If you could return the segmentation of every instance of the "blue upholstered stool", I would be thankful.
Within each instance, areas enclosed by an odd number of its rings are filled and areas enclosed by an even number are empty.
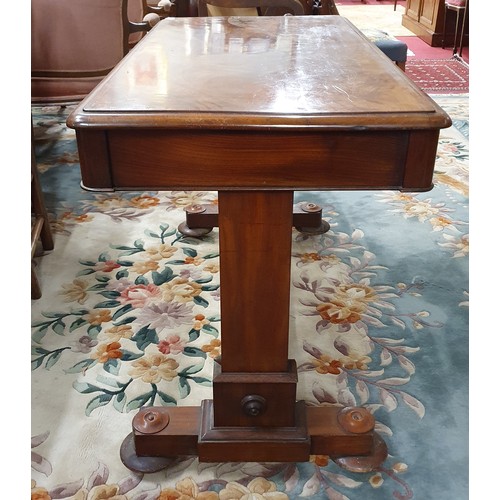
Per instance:
[[[404,71],[407,58],[407,52],[408,48],[406,43],[398,40],[394,37],[383,31],[375,29],[361,29],[362,33],[396,64],[399,67]]]

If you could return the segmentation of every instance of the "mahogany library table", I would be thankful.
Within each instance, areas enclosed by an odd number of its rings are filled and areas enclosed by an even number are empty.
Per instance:
[[[449,116],[342,16],[167,18],[158,23],[73,112],[66,123],[76,130],[83,187],[93,190],[218,190],[218,208],[215,213],[202,206],[191,206],[179,231],[200,236],[215,226],[219,227],[222,336],[222,357],[214,364],[213,399],[203,401],[200,407],[144,407],[132,419],[132,432],[124,438],[120,452],[123,463],[130,469],[147,473],[162,469],[179,456],[197,455],[201,462],[243,461],[308,461],[310,454],[328,455],[350,471],[371,471],[386,459],[387,446],[374,430],[374,418],[365,408],[309,407],[296,399],[297,370],[295,361],[288,359],[289,312],[292,227],[317,235],[329,229],[321,219],[321,208],[311,203],[298,209],[293,203],[295,190],[402,190],[421,191],[430,190],[440,129],[451,125]]]

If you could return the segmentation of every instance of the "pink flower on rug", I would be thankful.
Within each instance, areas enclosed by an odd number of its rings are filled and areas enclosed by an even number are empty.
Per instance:
[[[110,279],[106,287],[107,290],[110,290],[115,291],[120,293],[124,291],[126,289],[134,284],[133,282],[126,278],[123,277],[117,280],[115,279]]]
[[[159,351],[165,354],[174,354],[172,355],[178,354],[182,352],[184,348],[184,343],[180,339],[179,335],[171,335],[166,339],[159,342],[158,347]]]
[[[77,340],[70,342],[72,352],[90,353],[91,349],[96,346],[98,342],[87,335],[83,335]]]
[[[144,285],[134,285],[129,287],[122,291],[120,297],[117,299],[123,304],[131,304],[135,308],[140,308],[144,307],[146,303],[150,300],[154,298],[160,297],[161,291],[157,286],[153,284]]]

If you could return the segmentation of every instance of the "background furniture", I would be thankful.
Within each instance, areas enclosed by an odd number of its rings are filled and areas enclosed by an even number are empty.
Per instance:
[[[339,13],[334,0],[326,0],[322,1],[316,0],[297,0],[302,6],[302,13],[294,13],[294,15],[339,15]],[[197,3],[196,9],[191,9],[190,15],[195,16],[201,16],[230,15],[234,15],[235,9],[233,6],[236,4],[230,0],[223,2],[226,7],[212,7],[219,3],[205,0],[202,2],[195,0]],[[238,15],[282,15],[286,13],[287,9],[279,9],[275,6],[284,4],[278,0],[277,2],[272,2],[271,6],[266,6],[266,12],[264,13],[259,9],[261,2],[255,1],[256,7],[243,11],[238,8]],[[296,7],[288,10],[289,13],[293,13],[292,11],[300,12],[301,10]],[[208,7],[201,6],[201,12],[199,3],[202,3]],[[297,2],[291,2],[292,5]]]
[[[396,10],[398,2],[398,0],[394,0],[394,11]],[[365,0],[360,0],[363,2],[361,3],[366,3]],[[376,0],[379,1],[381,0]]]
[[[407,44],[401,41],[384,31],[376,29],[361,29],[362,33],[373,43],[402,70],[404,71],[406,65],[408,48]]]
[[[407,28],[431,46],[439,46],[442,39],[442,25],[444,13],[444,0],[407,0],[406,5],[405,12],[402,17],[402,25]]]
[[[398,2],[398,0],[394,0],[394,11],[396,10]],[[367,3],[363,0],[361,0],[362,2],[363,3]],[[381,0],[376,0],[379,1]]]
[[[414,33],[420,38],[433,47],[438,47],[442,45],[444,33],[448,34],[445,43],[451,43],[454,30],[453,18],[448,18],[446,22],[446,26],[444,25],[445,9],[445,0],[407,0],[405,11],[402,17],[402,25]],[[463,44],[468,45],[468,34],[464,34]]]
[[[145,33],[160,19],[159,13],[168,14],[164,9],[151,7],[145,0],[37,0],[31,2],[31,76],[32,102],[68,101],[80,99],[87,95]]]
[[[198,15],[201,17],[215,16],[238,15],[244,16],[247,15],[282,15],[286,14],[299,15],[304,15],[304,8],[299,0],[198,0]]]
[[[468,22],[468,0],[445,0],[445,5],[443,27],[443,36],[442,47],[445,48],[447,40],[446,32],[447,24],[447,15],[449,10],[455,13],[455,25],[453,47],[453,56],[458,52],[460,57],[462,56],[463,45],[464,41],[465,27]],[[460,36],[460,48],[458,49],[458,44],[459,34]]]
[[[41,287],[34,268],[33,260],[37,251],[39,241],[44,251],[52,250],[54,246],[53,236],[50,227],[50,223],[44,200],[38,173],[36,162],[34,147],[33,126],[31,132],[31,212],[32,216],[31,237],[31,299],[39,299],[41,296]]]

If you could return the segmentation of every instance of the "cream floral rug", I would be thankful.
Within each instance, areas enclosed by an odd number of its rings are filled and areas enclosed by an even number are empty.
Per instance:
[[[184,218],[183,208],[194,202],[217,203],[216,192],[89,193],[81,189],[75,133],[64,125],[69,108],[32,108],[38,164],[55,237],[55,250],[35,259],[43,296],[31,306],[32,337],[31,422],[32,450],[32,500],[300,499],[363,500],[415,499],[466,500],[468,480],[468,95],[438,95],[433,98],[453,117],[454,126],[441,132],[433,190],[427,193],[373,192],[324,192],[296,193],[297,200],[321,204],[332,230],[322,236],[304,237],[294,230],[293,243],[290,351],[299,368],[298,398],[310,405],[364,405],[375,416],[377,429],[387,443],[390,456],[380,469],[368,474],[347,473],[325,456],[312,456],[306,463],[200,463],[196,457],[182,457],[168,470],[146,475],[132,473],[119,461],[120,444],[131,431],[131,420],[142,405],[196,405],[211,397],[213,359],[223,350],[223,319],[219,314],[219,270],[217,229],[200,241],[183,237],[176,228]]]

